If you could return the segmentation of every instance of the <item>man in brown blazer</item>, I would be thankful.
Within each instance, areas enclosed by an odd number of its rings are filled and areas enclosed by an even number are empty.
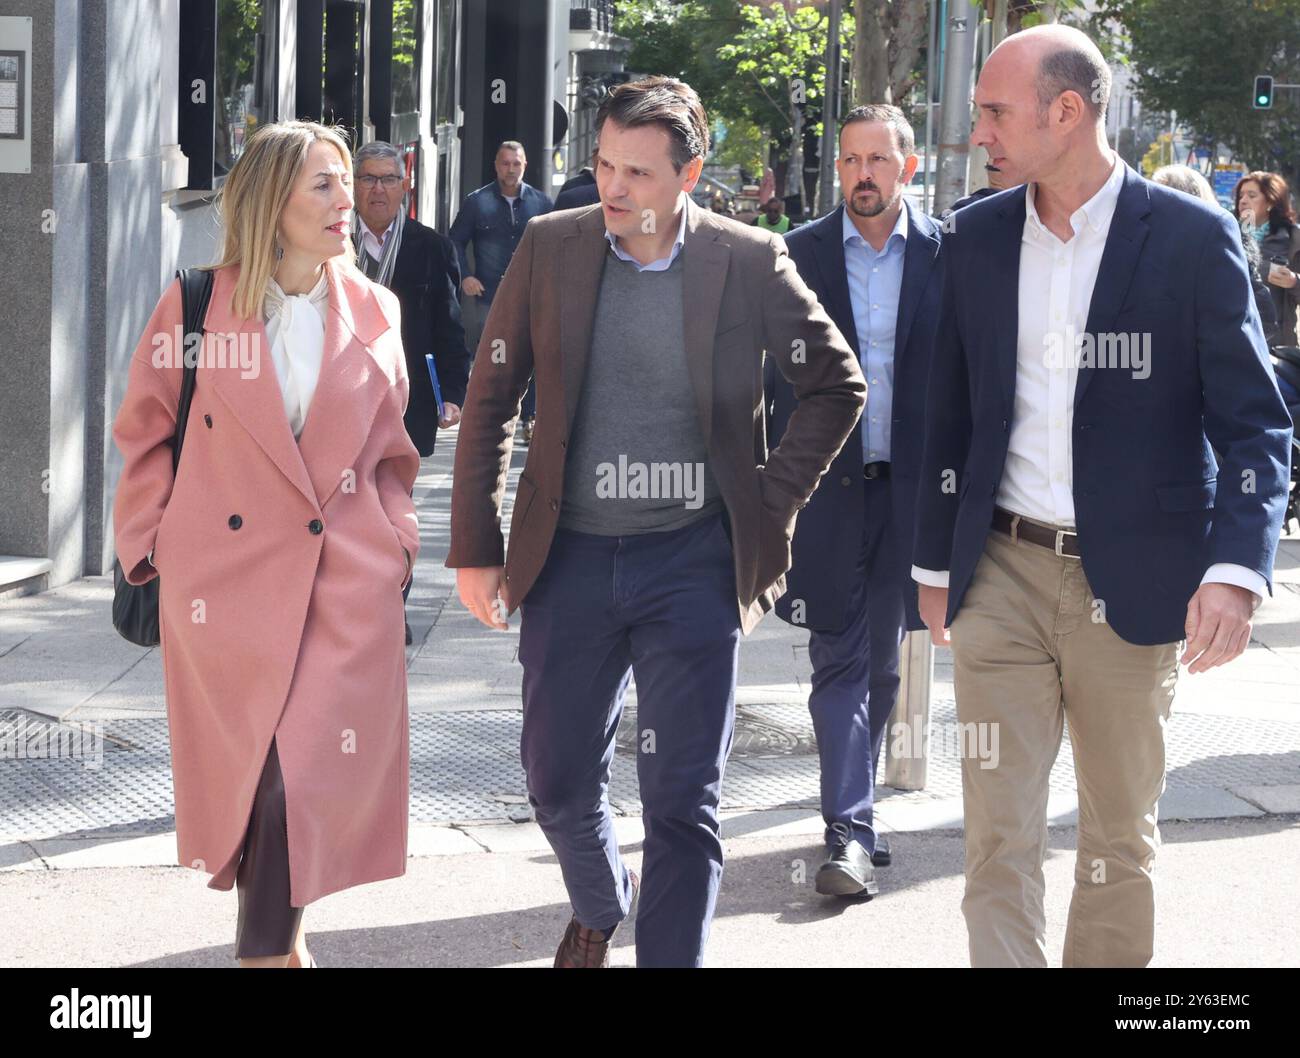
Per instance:
[[[521,608],[519,657],[524,670],[522,755],[531,803],[561,866],[574,914],[556,956],[556,966],[606,966],[613,929],[627,916],[640,882],[620,859],[606,793],[624,695],[633,673],[638,687],[638,773],[643,810],[645,890],[638,915],[638,966],[700,965],[724,862],[717,818],[723,768],[731,745],[738,643],[784,591],[794,521],[860,416],[867,391],[855,355],[791,264],[780,237],[700,210],[690,199],[709,147],[707,118],[695,92],[679,81],[658,77],[619,86],[597,113],[599,204],[532,219],[503,279],[480,341],[463,414],[454,472],[449,567],[457,568],[460,599],[485,625],[504,630],[506,614]],[[521,398],[536,375],[537,426],[516,494],[507,559],[501,529],[501,507]],[[800,400],[777,450],[766,452],[761,364],[766,349]]]

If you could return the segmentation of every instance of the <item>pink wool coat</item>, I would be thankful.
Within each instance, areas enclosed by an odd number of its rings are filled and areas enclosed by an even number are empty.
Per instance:
[[[208,887],[229,890],[234,883],[255,792],[274,735],[284,778],[292,906],[302,906],[340,889],[404,874],[407,849],[409,747],[402,591],[420,543],[411,494],[420,459],[403,425],[408,388],[396,297],[336,260],[327,263],[329,295],[321,373],[299,440],[292,435],[263,323],[236,317],[231,305],[238,267],[217,270],[179,470],[173,479],[170,448],[182,375],[180,363],[166,354],[183,322],[178,282],[165,291],[132,358],[126,395],[114,421],[113,437],[125,460],[113,505],[117,555],[131,584],[160,578],[161,646],[171,744],[179,863],[213,874]]]

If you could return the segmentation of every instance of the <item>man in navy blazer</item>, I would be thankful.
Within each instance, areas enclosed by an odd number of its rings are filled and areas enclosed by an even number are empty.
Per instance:
[[[852,433],[796,522],[786,594],[775,606],[780,618],[810,630],[809,655],[814,669],[809,703],[819,748],[822,806],[829,857],[815,879],[818,892],[844,897],[877,890],[873,867],[890,863],[889,845],[872,827],[874,780],[885,731],[899,687],[899,646],[906,629],[922,629],[909,572],[914,498],[921,457],[925,387],[938,304],[939,225],[908,203],[902,193],[917,167],[913,130],[897,106],[875,105],[854,108],[841,123],[837,167],[845,201],[821,220],[792,231],[785,239],[791,259],[857,355],[868,383],[868,401],[858,428]],[[791,385],[773,371],[769,374],[772,396],[772,443],[778,442],[797,404]]]
[[[1247,647],[1253,613],[1270,583],[1288,476],[1288,417],[1273,378],[1236,225],[1229,213],[1142,179],[1109,149],[1103,129],[1111,75],[1097,47],[1078,30],[1049,25],[1015,34],[993,50],[974,95],[979,115],[972,139],[1017,186],[955,213],[941,251],[942,307],[931,369],[913,559],[922,615],[937,644],[951,638],[959,724],[1000,747],[994,762],[963,758],[966,852],[965,913],[974,965],[1045,965],[1043,879],[1048,779],[1068,722],[1078,787],[1078,851],[1063,958],[1065,965],[1145,965],[1153,955],[1155,815],[1165,776],[1164,733],[1180,659],[1193,674],[1226,663]]]

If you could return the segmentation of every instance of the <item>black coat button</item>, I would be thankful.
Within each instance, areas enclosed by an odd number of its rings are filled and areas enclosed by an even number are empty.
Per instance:
[[[204,420],[205,424],[208,428],[212,428],[212,419],[210,414],[204,414]]]
[[[238,530],[242,525],[242,519],[240,515],[236,514],[233,514],[229,517],[228,522],[229,528],[233,530]]]
[[[308,525],[309,531],[316,536],[322,533],[324,527],[322,522],[318,519],[313,519]]]
[[[841,477],[841,486],[850,486],[852,483],[852,478],[847,475]]]

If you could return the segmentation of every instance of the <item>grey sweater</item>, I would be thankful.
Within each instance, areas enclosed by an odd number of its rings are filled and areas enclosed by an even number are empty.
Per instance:
[[[684,338],[682,283],[684,248],[666,271],[639,271],[607,250],[598,299],[585,378],[566,455],[564,495],[558,527],[600,535],[628,535],[676,529],[721,511],[724,505],[708,463],[706,439],[702,436],[687,368]]]

